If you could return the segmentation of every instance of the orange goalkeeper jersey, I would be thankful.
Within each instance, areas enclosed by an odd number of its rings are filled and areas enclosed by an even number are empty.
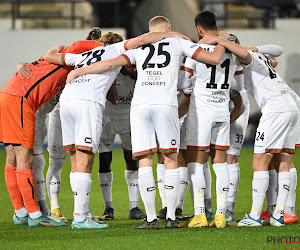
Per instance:
[[[64,88],[66,79],[68,74],[73,68],[68,66],[61,66],[49,63],[42,57],[37,60],[27,65],[31,68],[32,77],[28,79],[22,79],[16,72],[10,80],[10,81],[5,84],[1,91],[1,92],[16,96],[21,96],[26,98],[29,104],[32,108],[34,112],[46,101]],[[95,41],[89,40],[82,40],[74,43],[60,52],[65,53],[76,53],[78,54],[92,49],[99,46],[103,46],[103,43]]]

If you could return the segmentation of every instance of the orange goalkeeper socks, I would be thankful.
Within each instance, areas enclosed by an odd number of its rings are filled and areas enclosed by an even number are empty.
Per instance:
[[[14,210],[17,210],[23,207],[24,207],[23,199],[20,191],[18,186],[16,174],[16,167],[12,166],[6,166],[5,169],[5,179],[6,185],[11,199],[12,205],[13,203]]]
[[[27,209],[28,213],[32,213],[36,211],[40,211],[36,201],[36,196],[35,189],[34,180],[31,169],[22,169],[16,171],[17,182],[25,204],[25,206]]]

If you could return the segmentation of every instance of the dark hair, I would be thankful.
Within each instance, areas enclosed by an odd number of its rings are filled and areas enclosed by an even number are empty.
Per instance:
[[[216,27],[216,17],[214,13],[206,10],[207,11],[201,11],[195,18],[195,26],[201,26],[203,29],[208,30],[214,30]]]
[[[95,27],[91,29],[86,39],[87,40],[99,40],[99,39],[101,36],[101,31],[99,27]]]
[[[228,40],[232,42],[240,45],[240,42],[238,38],[233,34],[229,34]],[[225,51],[225,53],[229,53],[232,54],[232,52],[226,48]]]
[[[232,42],[236,43],[240,45],[240,41],[239,40],[234,34],[230,34],[228,40]]]

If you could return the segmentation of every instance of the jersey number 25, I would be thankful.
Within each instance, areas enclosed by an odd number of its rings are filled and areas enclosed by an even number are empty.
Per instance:
[[[159,68],[163,68],[168,66],[171,58],[170,53],[164,50],[163,49],[164,46],[168,46],[170,44],[168,43],[159,43],[158,46],[158,50],[157,54],[158,56],[163,55],[165,56],[165,62],[161,63],[162,64],[157,63],[157,67]],[[144,70],[147,68],[153,68],[155,67],[155,63],[149,63],[149,62],[153,56],[155,51],[155,47],[151,44],[146,45],[142,46],[142,49],[149,48],[149,53],[144,62],[142,66],[143,71]]]

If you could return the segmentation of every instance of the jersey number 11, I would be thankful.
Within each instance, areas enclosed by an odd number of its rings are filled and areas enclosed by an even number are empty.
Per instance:
[[[222,69],[223,68],[225,67],[225,77],[224,82],[221,86],[221,89],[228,89],[229,87],[228,81],[229,69],[230,63],[230,59],[227,59],[220,65]],[[210,83],[207,83],[206,88],[218,89],[217,88],[217,84],[215,82],[216,69],[216,65],[206,64],[207,68],[212,68],[211,73],[210,79]]]

